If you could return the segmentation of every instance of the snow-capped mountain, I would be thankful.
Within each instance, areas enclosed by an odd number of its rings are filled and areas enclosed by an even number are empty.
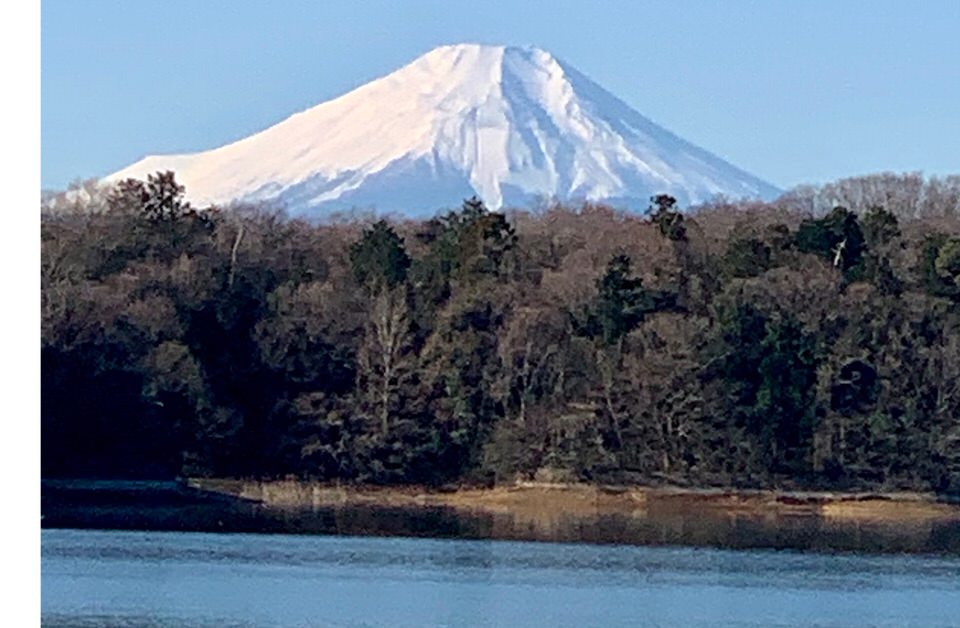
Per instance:
[[[263,131],[220,148],[192,154],[150,156],[104,179],[109,182],[173,169],[194,205],[225,204],[235,200],[276,200],[295,215],[320,216],[335,209],[372,208],[380,212],[427,213],[459,205],[462,198],[477,194],[489,207],[526,206],[536,199],[602,200],[617,206],[644,208],[653,194],[670,193],[686,206],[720,195],[734,198],[775,196],[777,189],[658,126],[564,62],[535,47],[452,45],[435,49],[393,73],[295,115]]]

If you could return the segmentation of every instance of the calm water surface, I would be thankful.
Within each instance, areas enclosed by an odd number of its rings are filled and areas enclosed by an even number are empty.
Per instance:
[[[109,531],[51,529],[42,531],[42,609],[44,625],[77,626],[699,626],[960,626],[960,556],[835,554],[636,546],[368,537]]]

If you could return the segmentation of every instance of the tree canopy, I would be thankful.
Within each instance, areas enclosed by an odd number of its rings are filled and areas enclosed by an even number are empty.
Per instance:
[[[609,483],[660,482],[721,486],[882,487],[960,493],[960,214],[944,189],[918,205],[897,201],[888,208],[853,192],[853,182],[831,190],[851,203],[821,211],[798,196],[769,204],[718,204],[683,213],[670,196],[656,196],[647,217],[625,214],[600,205],[555,206],[536,212],[493,212],[475,197],[448,213],[428,220],[305,223],[257,208],[192,208],[172,173],[159,173],[143,181],[126,181],[85,208],[44,212],[42,223],[42,463],[45,476],[165,477],[191,475],[276,478],[290,476],[345,482],[438,484],[499,482],[538,477]]]

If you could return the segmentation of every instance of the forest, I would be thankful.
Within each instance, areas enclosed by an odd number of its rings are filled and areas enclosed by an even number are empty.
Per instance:
[[[475,198],[430,220],[384,219],[358,212],[318,221],[296,220],[269,206],[191,207],[172,172],[98,191],[82,187],[43,204],[41,227],[41,474],[47,478],[291,477],[341,483],[446,486],[538,481],[693,486],[914,490],[960,496],[960,178],[884,174],[795,189],[771,203],[721,201],[683,209],[669,195],[654,196],[645,215],[589,203],[493,212]]]

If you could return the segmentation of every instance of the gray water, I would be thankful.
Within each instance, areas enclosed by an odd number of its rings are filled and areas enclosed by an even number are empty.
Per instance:
[[[42,617],[44,625],[87,626],[716,626],[960,626],[960,556],[830,554],[719,549],[401,538],[69,530],[42,531]]]

